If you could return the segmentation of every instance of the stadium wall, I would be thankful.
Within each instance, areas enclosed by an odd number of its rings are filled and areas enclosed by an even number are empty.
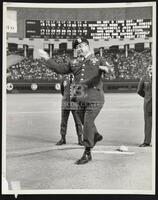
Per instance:
[[[60,81],[46,83],[44,82],[38,82],[38,83],[34,81],[35,82],[16,82],[17,81],[10,83],[9,81],[7,84],[7,93],[12,93],[10,94],[17,93],[61,93],[60,88]],[[126,81],[128,82],[122,81],[104,81],[103,84],[103,88],[104,92],[122,93],[126,92],[127,93],[136,92],[138,85],[138,81],[132,82],[134,81]]]

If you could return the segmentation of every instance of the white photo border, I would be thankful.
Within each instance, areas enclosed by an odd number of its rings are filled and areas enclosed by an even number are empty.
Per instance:
[[[152,190],[97,190],[82,189],[62,190],[7,190],[4,186],[2,181],[2,194],[147,194],[151,195],[155,194],[155,186],[156,182],[155,178],[155,174],[156,143],[155,139],[156,135],[156,97],[156,2],[146,2],[132,3],[134,2],[128,3],[102,3],[96,4],[98,3],[90,4],[87,3],[83,4],[68,4],[46,3],[48,4],[40,3],[22,3],[4,2],[3,5],[3,71],[3,84],[2,93],[3,91],[2,98],[3,102],[2,103],[2,177],[6,178],[6,120],[6,103],[7,99],[6,88],[6,71],[7,67],[6,60],[6,40],[7,42],[6,33],[6,18],[7,8],[11,7],[26,8],[81,8],[85,8],[87,5],[87,8],[117,8],[122,7],[120,8],[133,7],[152,7],[152,20],[153,24],[152,29],[152,56],[153,70],[152,89],[152,93],[153,97],[152,100],[153,110],[153,114],[152,123],[153,121],[152,130],[153,137],[152,156]]]

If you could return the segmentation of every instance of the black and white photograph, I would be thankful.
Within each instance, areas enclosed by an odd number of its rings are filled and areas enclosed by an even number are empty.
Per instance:
[[[156,180],[155,170],[156,140],[156,108],[156,2],[106,3],[75,3],[31,3],[3,2],[3,63],[2,68],[3,86],[2,101],[3,99],[2,125],[2,194],[12,194],[16,197],[21,194],[135,194],[154,195]]]

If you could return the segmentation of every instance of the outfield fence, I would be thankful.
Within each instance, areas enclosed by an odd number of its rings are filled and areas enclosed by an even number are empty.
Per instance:
[[[6,86],[6,89],[7,93],[60,93],[60,81],[55,81],[57,82],[8,82]],[[121,81],[105,81],[107,82],[103,82],[103,86],[104,92],[136,92],[138,84],[138,81],[127,81],[129,82]]]

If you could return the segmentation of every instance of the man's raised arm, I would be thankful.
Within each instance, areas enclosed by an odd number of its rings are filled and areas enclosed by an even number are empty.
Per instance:
[[[70,59],[68,59],[64,62],[61,58],[61,60],[53,59],[50,58],[47,52],[41,49],[39,49],[39,56],[43,59],[45,60],[46,66],[53,70],[55,72],[59,74],[66,74],[71,72],[70,63]]]

